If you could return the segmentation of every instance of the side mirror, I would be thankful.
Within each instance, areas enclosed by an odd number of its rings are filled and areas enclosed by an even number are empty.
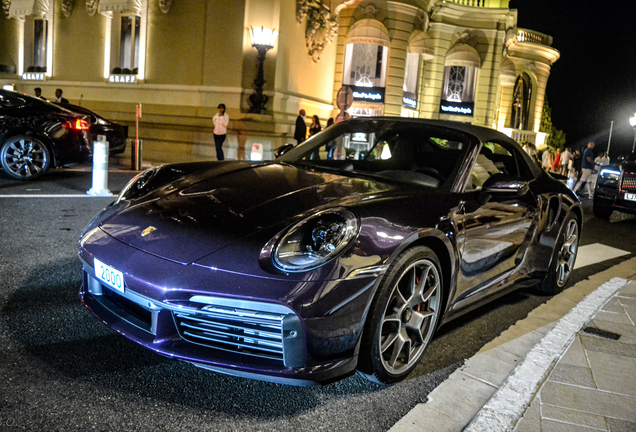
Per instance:
[[[488,179],[484,184],[481,191],[483,193],[493,195],[509,195],[524,196],[529,190],[529,186],[527,182],[517,179],[516,179],[504,174],[496,174]]]
[[[274,153],[276,157],[280,157],[281,156],[293,148],[294,148],[294,144],[292,144],[288,143],[278,148]]]

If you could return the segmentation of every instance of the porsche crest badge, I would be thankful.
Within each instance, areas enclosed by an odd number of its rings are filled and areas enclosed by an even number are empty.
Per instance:
[[[144,237],[157,230],[158,229],[152,226],[149,226],[141,232],[141,237]]]

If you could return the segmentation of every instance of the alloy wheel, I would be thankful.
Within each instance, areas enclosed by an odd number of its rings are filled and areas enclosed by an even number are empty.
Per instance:
[[[25,137],[6,144],[4,151],[2,153],[2,163],[3,167],[16,177],[27,178],[39,175],[44,170],[47,165],[48,159],[48,154],[43,144],[36,140]]]
[[[379,343],[381,360],[386,372],[396,374],[413,366],[419,360],[433,335],[439,311],[441,290],[439,273],[434,263],[426,259],[422,259],[409,265],[402,274],[393,288],[384,313],[381,320],[380,339]]]
[[[576,219],[571,219],[566,226],[564,233],[564,239],[559,252],[556,271],[556,282],[559,287],[563,287],[568,280],[573,269],[578,249],[578,224]]]

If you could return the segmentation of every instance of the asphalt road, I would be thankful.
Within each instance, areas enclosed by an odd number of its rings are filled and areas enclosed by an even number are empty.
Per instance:
[[[481,347],[549,298],[528,289],[519,290],[442,328],[431,345],[422,363],[406,381],[392,386],[378,386],[356,376],[326,386],[305,388],[287,386],[226,376],[199,369],[191,365],[156,355],[115,334],[87,313],[79,303],[80,267],[77,257],[77,241],[84,226],[112,198],[75,197],[10,198],[6,195],[83,195],[91,186],[91,172],[54,170],[42,179],[30,183],[11,181],[0,172],[0,345],[0,430],[39,430],[54,431],[80,430],[261,431],[383,431],[389,428]],[[636,218],[615,214],[609,222],[592,218],[590,203],[585,202],[586,216],[581,244],[601,243],[636,253]],[[627,259],[629,255],[575,270],[571,284]],[[135,172],[111,173],[109,185],[112,192],[118,192]]]

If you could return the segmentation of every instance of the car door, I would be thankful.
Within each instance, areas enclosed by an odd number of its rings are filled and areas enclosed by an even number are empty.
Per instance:
[[[453,218],[457,228],[459,255],[459,267],[457,283],[457,296],[458,306],[466,302],[472,302],[474,295],[487,295],[505,286],[520,260],[524,250],[524,243],[530,234],[537,212],[537,200],[527,184],[534,178],[515,146],[502,141],[501,143],[492,142],[483,145],[472,166],[471,172],[461,196],[460,204]]]

